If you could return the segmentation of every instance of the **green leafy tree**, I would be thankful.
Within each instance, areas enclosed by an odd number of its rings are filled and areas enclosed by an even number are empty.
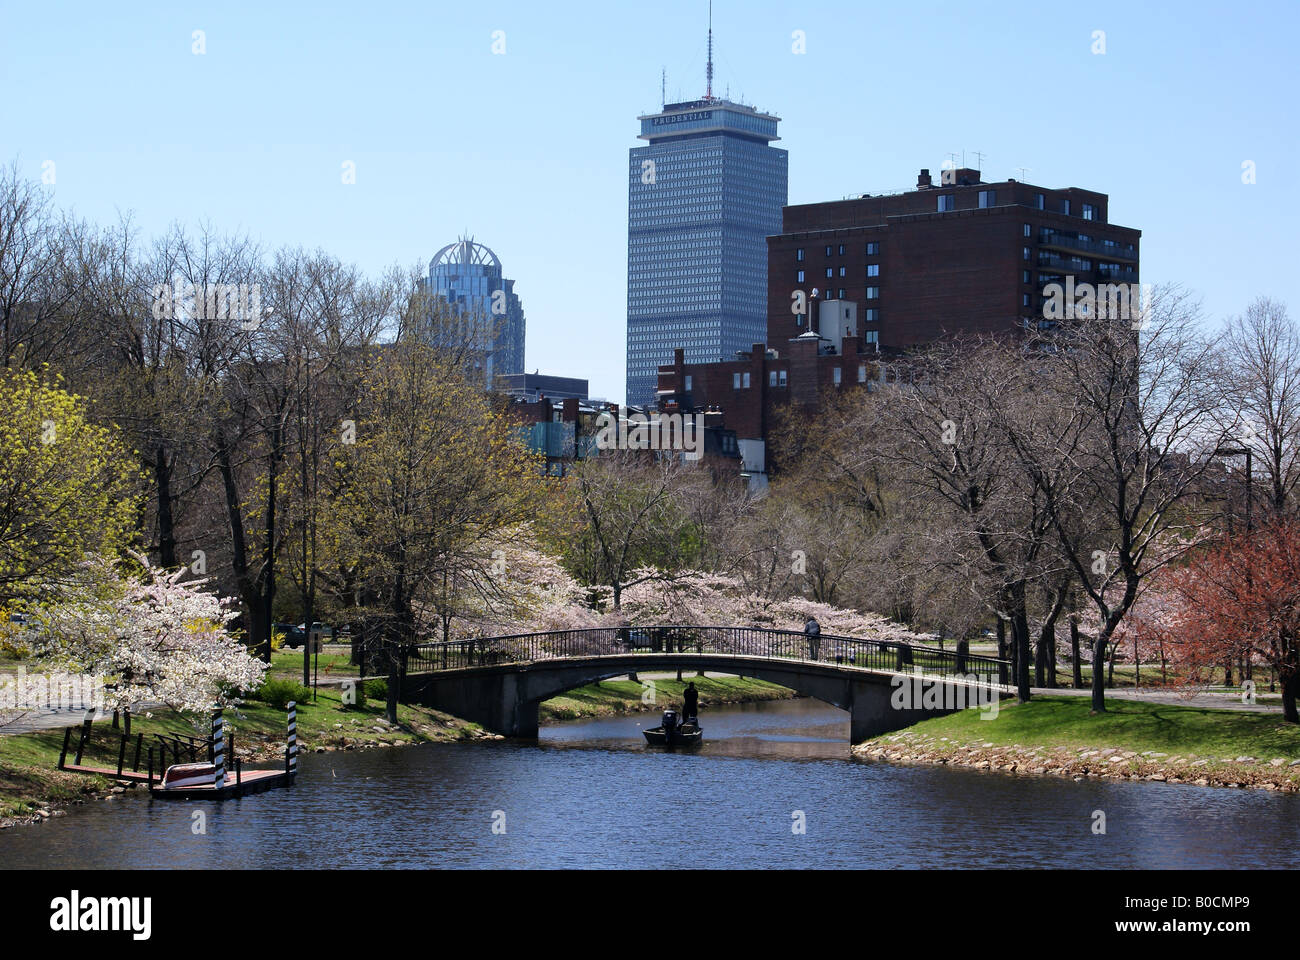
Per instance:
[[[47,584],[68,577],[88,554],[116,556],[134,540],[138,518],[139,477],[130,454],[113,428],[91,423],[82,399],[42,381],[35,372],[10,370],[0,373],[0,604],[35,601],[47,592]]]

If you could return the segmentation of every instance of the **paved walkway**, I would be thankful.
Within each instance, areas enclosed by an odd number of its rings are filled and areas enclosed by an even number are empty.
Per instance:
[[[54,729],[80,725],[84,720],[87,707],[65,708],[42,708],[26,711],[0,714],[0,735],[10,735],[34,732],[39,730]],[[94,719],[98,721],[111,718],[112,711],[96,711]]]
[[[1238,711],[1245,712],[1282,713],[1281,702],[1248,704],[1242,702],[1241,692],[1219,691],[1208,691],[1192,693],[1182,693],[1160,688],[1110,688],[1105,691],[1106,699],[1121,699],[1142,702]],[[1091,689],[1057,688],[1034,688],[1030,689],[1034,696],[1068,696],[1091,697]]]

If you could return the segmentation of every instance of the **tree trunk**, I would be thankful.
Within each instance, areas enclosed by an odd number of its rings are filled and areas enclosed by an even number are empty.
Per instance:
[[[1104,670],[1106,654],[1107,641],[1104,635],[1099,635],[1094,644],[1091,692],[1091,708],[1094,713],[1105,712],[1105,675]]]
[[[1292,672],[1290,676],[1283,679],[1282,684],[1282,697],[1284,721],[1291,723],[1300,723],[1300,714],[1297,710],[1297,700],[1300,696],[1300,670]]]
[[[158,506],[159,544],[159,561],[161,566],[168,569],[174,568],[177,563],[172,497],[170,490],[170,467],[167,460],[165,451],[161,445],[156,450],[155,461],[153,465]]]
[[[1016,653],[1016,674],[1017,698],[1020,703],[1028,702],[1031,697],[1030,659],[1032,655],[1032,646],[1025,600],[1025,585],[1021,583],[1012,588],[1011,598],[1013,602],[1012,638]]]
[[[1080,634],[1078,626],[1077,614],[1072,614],[1070,618],[1070,631],[1072,662],[1072,684],[1074,689],[1083,689],[1084,685],[1082,675]]]

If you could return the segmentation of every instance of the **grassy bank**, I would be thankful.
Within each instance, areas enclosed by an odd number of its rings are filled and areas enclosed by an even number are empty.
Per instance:
[[[562,720],[615,715],[636,712],[663,710],[670,705],[681,706],[686,683],[694,682],[699,693],[699,705],[702,711],[712,705],[793,698],[795,694],[786,688],[755,679],[735,677],[689,677],[682,680],[646,676],[654,682],[654,702],[643,703],[644,684],[625,680],[609,680],[575,689],[541,704],[541,720]]]
[[[900,732],[876,738],[854,748],[857,755],[899,761],[961,765],[1009,772],[1231,786],[1300,791],[1300,726],[1284,723],[1278,714],[1253,713],[1117,700],[1108,701],[1106,713],[1092,716],[1087,699],[1042,697],[1025,704],[1003,703],[995,719],[985,721],[977,708],[922,722]]]
[[[496,737],[474,724],[428,708],[399,704],[397,725],[387,724],[382,701],[370,699],[363,708],[343,707],[338,689],[321,687],[316,702],[299,702],[296,721],[301,750],[339,750]],[[112,795],[116,783],[113,779],[58,771],[56,767],[64,735],[62,728],[0,737],[0,826],[43,818],[59,806]],[[225,713],[237,754],[247,764],[281,759],[284,752],[286,712],[256,701]],[[191,719],[168,711],[157,711],[152,717],[133,717],[131,734],[144,733],[146,751],[156,732],[205,737],[209,733],[207,717],[198,719],[200,730]],[[83,764],[115,768],[119,740],[107,720],[96,723]]]

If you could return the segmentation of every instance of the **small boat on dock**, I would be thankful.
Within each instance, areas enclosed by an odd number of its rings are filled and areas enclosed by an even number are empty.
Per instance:
[[[199,762],[192,763],[173,764],[167,768],[157,789],[164,790],[171,790],[202,786],[210,787],[214,785],[216,773],[215,764]]]
[[[693,718],[681,722],[675,710],[666,710],[659,727],[644,730],[643,733],[648,743],[657,746],[693,746],[701,743],[703,734],[697,720]]]

